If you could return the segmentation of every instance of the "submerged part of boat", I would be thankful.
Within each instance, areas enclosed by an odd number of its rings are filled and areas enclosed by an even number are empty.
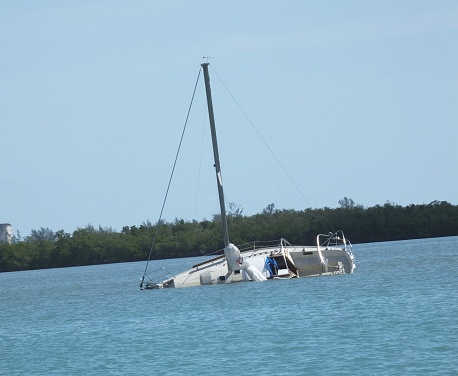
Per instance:
[[[224,244],[224,255],[209,260],[195,265],[191,269],[173,276],[157,281],[147,273],[148,263],[140,285],[141,289],[151,289],[171,287],[186,287],[216,284],[224,284],[245,281],[263,281],[272,279],[352,273],[355,268],[354,258],[351,247],[351,243],[346,239],[342,231],[325,235],[321,234],[317,236],[316,246],[292,245],[284,239],[269,245],[259,247],[259,243],[254,243],[251,247],[241,250],[230,242],[227,222],[222,179],[217,140],[208,68],[209,62],[202,64],[204,74],[207,102],[213,149],[215,170],[221,214]],[[150,282],[145,282],[146,277]],[[165,278],[163,273],[161,278]]]

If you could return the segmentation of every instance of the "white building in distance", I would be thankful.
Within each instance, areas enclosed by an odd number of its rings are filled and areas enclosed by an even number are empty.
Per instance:
[[[10,244],[12,243],[13,237],[13,232],[11,224],[7,223],[3,223],[5,224],[0,224],[0,241],[2,242],[6,242]]]

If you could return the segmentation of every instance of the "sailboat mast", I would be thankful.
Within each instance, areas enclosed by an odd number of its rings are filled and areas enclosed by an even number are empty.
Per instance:
[[[209,63],[204,63],[200,65],[203,67],[207,101],[209,117],[211,132],[213,149],[214,157],[214,165],[216,172],[218,190],[221,214],[223,228],[224,240],[224,244],[226,248],[229,244],[229,238],[225,205],[220,163],[217,140],[214,116],[211,92],[210,84],[210,80],[208,71],[208,67]]]

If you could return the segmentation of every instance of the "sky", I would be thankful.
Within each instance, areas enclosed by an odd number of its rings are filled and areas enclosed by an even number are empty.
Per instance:
[[[164,0],[16,1],[0,1],[0,155],[3,169],[0,178],[0,223],[8,223],[23,237],[42,227],[71,233],[90,224],[119,231],[124,227],[157,222],[202,61],[209,61],[215,115],[226,203],[232,203],[246,215],[254,215],[273,203],[277,209],[335,208],[345,196],[366,207],[392,202],[397,205],[426,204],[436,200],[458,204],[458,1],[387,0],[373,1]],[[219,211],[203,76],[200,77],[163,215],[165,221],[210,219]]]

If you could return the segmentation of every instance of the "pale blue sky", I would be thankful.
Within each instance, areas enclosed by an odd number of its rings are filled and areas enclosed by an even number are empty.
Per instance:
[[[226,200],[240,205],[246,215],[256,214],[272,202],[279,209],[335,207],[344,195],[365,206],[382,205],[388,200],[399,205],[422,204],[441,199],[458,205],[458,1],[197,1],[4,1],[0,2],[0,156],[2,161],[0,221],[9,223],[24,236],[41,227],[70,232],[89,224],[117,229],[157,220],[193,89],[203,56],[210,56],[212,85]],[[201,220],[219,212],[203,86],[201,79],[164,217],[169,221],[178,218]],[[307,199],[303,199],[215,75],[216,71]]]

